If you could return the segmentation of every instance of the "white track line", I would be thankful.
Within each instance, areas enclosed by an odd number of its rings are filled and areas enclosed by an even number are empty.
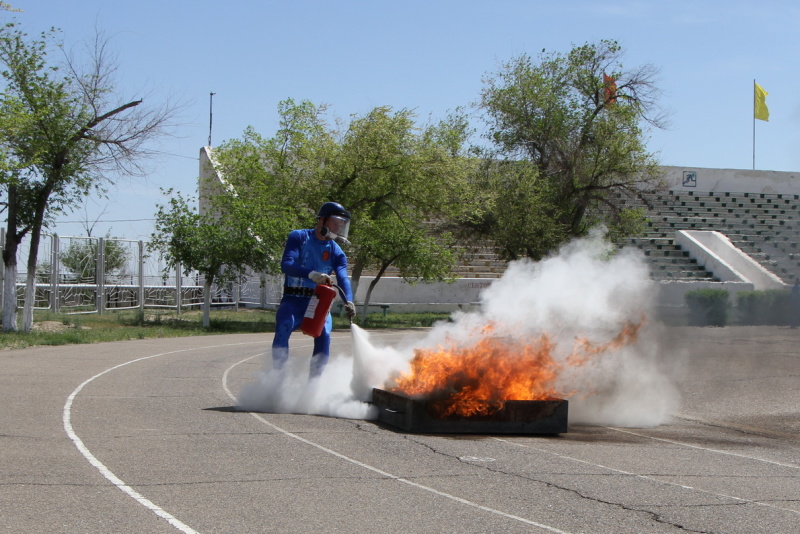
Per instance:
[[[658,484],[673,486],[723,498],[731,499],[739,502],[767,507],[800,515],[800,511],[787,508],[764,502],[756,501],[676,483],[668,481],[652,476],[639,474],[622,470],[591,462],[545,449],[511,441],[507,439],[499,438],[494,439],[516,447],[527,448],[568,460],[628,476],[654,482]],[[651,438],[661,441],[665,441],[673,444],[702,449],[711,452],[725,452],[712,449],[707,449],[669,440],[665,440],[656,438]],[[625,431],[617,428],[605,427],[610,429],[628,433],[647,438],[647,436]],[[752,458],[744,456],[742,457],[759,461],[759,458]]]
[[[197,350],[201,350],[257,343],[263,343],[263,341],[255,342],[240,343],[184,349],[161,353],[135,359],[110,368],[97,374],[80,384],[69,396],[63,410],[63,423],[65,431],[77,448],[89,462],[93,466],[99,470],[101,474],[115,486],[160,517],[166,520],[177,529],[187,534],[197,534],[197,532],[149,500],[125,483],[92,454],[75,432],[71,423],[71,412],[73,401],[83,388],[92,381],[110,372],[133,363],[162,356]]]
[[[563,534],[570,534],[565,531],[515,515],[506,513],[435,489],[392,474],[370,465],[351,458],[298,435],[290,432],[270,422],[256,413],[248,412],[254,417],[261,422],[289,438],[294,439],[311,446],[331,455],[378,474],[382,476],[437,495],[476,509],[510,519],[548,531]],[[252,356],[236,363],[229,367],[222,376],[224,390],[232,400],[237,401],[236,396],[228,389],[227,378],[230,371],[237,366],[256,357]]]
[[[770,464],[794,469],[800,469],[800,465],[784,463],[748,455],[717,449],[708,448],[683,442],[662,438],[647,435],[620,428],[612,427],[606,427],[607,428],[619,432],[657,441],[668,443],[713,453],[737,457]],[[701,420],[694,420],[700,422],[704,422]]]
[[[69,396],[63,410],[63,423],[66,433],[86,459],[110,482],[139,503],[170,523],[173,527],[187,534],[198,534],[196,531],[173,516],[126,484],[93,455],[74,431],[71,422],[71,410],[74,400],[84,387],[94,380],[110,372],[133,363],[158,357],[192,351],[251,344],[260,344],[264,341],[258,341],[183,349],[141,357],[115,366],[96,374],[79,385]],[[514,520],[556,533],[569,534],[564,531],[472,502],[381,470],[332,450],[312,441],[292,433],[268,421],[256,413],[250,413],[253,417],[288,437],[299,441],[358,466],[388,478],[480,510]],[[626,475],[649,480],[662,484],[675,486],[738,501],[778,509],[796,514],[800,512],[766,503],[750,500],[691,487],[658,479],[650,476],[637,474],[612,468],[550,451],[513,442],[505,439],[495,438],[499,441],[520,447],[535,449],[541,452]],[[721,450],[706,448],[666,439],[653,437],[617,428],[607,428],[641,437],[716,453],[739,457],[797,469],[799,466],[777,462]],[[227,378],[230,371],[237,366],[256,357],[252,356],[230,366],[223,374],[223,389],[232,400],[237,400],[227,385]]]

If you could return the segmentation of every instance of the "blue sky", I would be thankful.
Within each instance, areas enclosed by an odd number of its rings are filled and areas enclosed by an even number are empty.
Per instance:
[[[650,132],[649,147],[665,165],[750,169],[753,165],[753,79],[767,90],[770,122],[756,121],[756,169],[800,172],[800,71],[796,66],[800,51],[800,5],[794,1],[680,0],[667,1],[411,0],[393,2],[376,0],[233,0],[225,2],[171,0],[127,2],[112,0],[9,0],[21,12],[13,15],[31,35],[53,26],[61,28],[67,45],[91,39],[97,27],[111,37],[111,47],[117,56],[120,91],[156,104],[170,97],[187,103],[174,136],[158,143],[163,156],[146,164],[152,170],[146,179],[118,179],[107,199],[93,198],[71,215],[61,217],[55,230],[61,235],[84,235],[84,219],[93,223],[93,234],[146,240],[152,231],[155,204],[164,202],[158,188],[169,187],[195,197],[199,149],[209,141],[209,93],[214,91],[212,145],[241,136],[248,125],[266,137],[275,133],[278,102],[290,98],[328,104],[331,117],[347,118],[383,105],[415,109],[421,120],[442,115],[459,106],[469,106],[478,99],[484,77],[498,71],[500,63],[524,53],[535,56],[542,50],[566,52],[574,45],[614,38],[625,48],[625,67],[650,63],[661,69],[657,84],[663,93],[660,103],[670,117],[670,129]]]

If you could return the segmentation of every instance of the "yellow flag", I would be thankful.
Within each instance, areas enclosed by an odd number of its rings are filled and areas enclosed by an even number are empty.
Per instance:
[[[754,82],[755,86],[754,97],[754,118],[765,121],[769,121],[769,111],[765,101],[768,94],[759,84]]]

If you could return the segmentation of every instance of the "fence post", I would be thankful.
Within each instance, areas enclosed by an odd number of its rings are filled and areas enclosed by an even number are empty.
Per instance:
[[[60,267],[59,262],[59,238],[57,234],[52,234],[51,255],[51,299],[50,306],[52,312],[57,313],[60,311],[59,278]]]
[[[144,284],[144,250],[143,241],[139,239],[138,244],[138,305],[140,310],[144,312],[144,299],[145,295]]]
[[[103,314],[105,306],[106,295],[105,294],[105,282],[104,278],[105,268],[104,250],[105,246],[105,239],[101,237],[98,241],[96,263],[96,274],[97,290],[96,301],[98,314]]]
[[[181,278],[182,268],[180,263],[176,263],[175,269],[176,269],[175,276],[176,274],[176,300],[177,314],[180,315],[181,314],[182,294],[182,280]]]

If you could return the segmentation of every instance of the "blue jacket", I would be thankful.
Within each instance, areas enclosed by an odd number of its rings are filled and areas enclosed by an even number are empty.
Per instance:
[[[335,273],[337,284],[344,292],[349,302],[353,300],[351,285],[347,271],[347,257],[338,244],[331,240],[321,240],[316,237],[314,229],[306,229],[302,230],[294,230],[289,234],[281,262],[281,270],[285,275],[285,287],[303,287],[314,288],[316,284],[307,277],[312,270],[330,275]]]

